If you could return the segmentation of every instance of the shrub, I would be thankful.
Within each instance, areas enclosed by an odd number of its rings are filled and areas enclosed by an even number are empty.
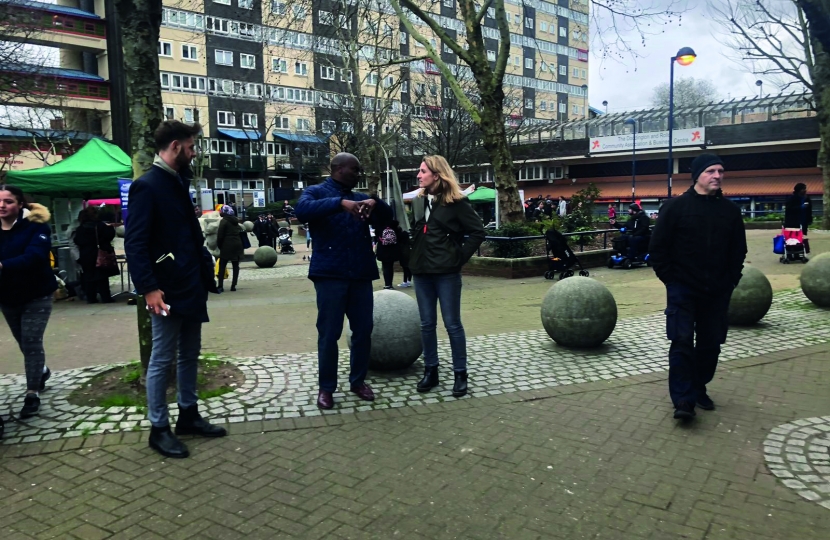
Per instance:
[[[494,256],[498,258],[518,258],[530,256],[532,249],[532,241],[491,241],[493,248]],[[539,236],[539,232],[529,225],[522,223],[504,223],[502,227],[493,231],[492,236],[503,237]]]

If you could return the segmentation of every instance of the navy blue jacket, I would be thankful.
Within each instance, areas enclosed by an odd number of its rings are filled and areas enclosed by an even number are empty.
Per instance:
[[[49,224],[50,214],[46,208],[37,204],[31,204],[29,216],[19,218],[9,231],[0,231],[0,262],[2,266],[0,273],[0,304],[16,307],[51,294],[57,289],[57,281],[50,266],[51,232]]]
[[[202,254],[204,238],[194,212],[186,181],[154,165],[148,172],[131,184],[128,204],[129,214],[125,229],[125,248],[130,274],[138,294],[145,294],[159,288],[165,294],[165,303],[171,306],[170,315],[207,323],[207,291],[202,276],[203,259]]]
[[[358,201],[370,199],[368,195],[353,191],[329,177],[323,183],[311,186],[304,190],[295,208],[296,218],[302,223],[308,223],[313,235],[314,251],[309,270],[309,278],[331,278],[355,280],[374,280],[380,278],[373,250],[369,227],[370,222],[378,232],[392,220],[392,209],[379,198],[368,221],[361,221],[341,209],[341,203],[343,199]]]

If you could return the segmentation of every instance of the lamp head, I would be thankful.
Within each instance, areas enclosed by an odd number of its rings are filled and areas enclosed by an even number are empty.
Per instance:
[[[626,118],[623,123],[626,125],[636,125],[636,120],[633,118]]]
[[[761,80],[756,80],[755,85],[759,87],[761,87],[763,83]]]
[[[607,107],[608,105],[608,101],[606,100],[605,99],[602,103],[602,105]]]
[[[687,66],[693,63],[696,58],[696,54],[692,48],[688,47],[683,47],[677,52],[676,59],[677,63],[683,66]]]

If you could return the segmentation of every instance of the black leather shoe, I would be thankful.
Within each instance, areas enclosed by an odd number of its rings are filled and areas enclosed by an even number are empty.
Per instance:
[[[438,366],[427,366],[425,369],[423,378],[417,385],[417,392],[426,392],[439,385],[438,370]]]
[[[452,392],[453,397],[461,397],[467,394],[468,389],[467,380],[468,378],[466,370],[462,372],[455,372],[455,380]]]
[[[222,288],[221,286],[217,288],[217,294],[220,294],[224,292],[223,286]]]
[[[690,421],[694,418],[696,414],[694,409],[694,405],[685,402],[681,402],[676,406],[674,414],[674,419],[686,421]]]
[[[697,406],[704,410],[710,411],[715,410],[715,405],[712,399],[705,392],[701,395],[697,397]]]
[[[39,392],[41,392],[45,391],[46,387],[46,383],[50,377],[51,376],[51,372],[48,367],[47,367],[45,372],[42,375],[39,388]]]
[[[175,435],[196,435],[206,437],[222,437],[227,435],[227,431],[223,428],[212,424],[202,418],[199,414],[197,404],[187,408],[179,408],[179,417],[176,424],[175,431]]]
[[[151,426],[151,430],[149,440],[149,446],[160,454],[167,457],[180,459],[181,458],[186,458],[190,455],[187,447],[174,435],[169,426],[159,427]]]
[[[32,393],[27,393],[24,400],[24,404],[20,412],[20,417],[24,419],[34,416],[39,414],[40,398],[36,394]]]

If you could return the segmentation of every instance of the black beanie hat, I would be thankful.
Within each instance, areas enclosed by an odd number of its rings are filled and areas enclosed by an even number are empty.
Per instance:
[[[691,174],[693,182],[695,182],[702,172],[712,165],[718,164],[723,165],[723,162],[719,156],[709,153],[699,155],[693,160],[691,166]]]

